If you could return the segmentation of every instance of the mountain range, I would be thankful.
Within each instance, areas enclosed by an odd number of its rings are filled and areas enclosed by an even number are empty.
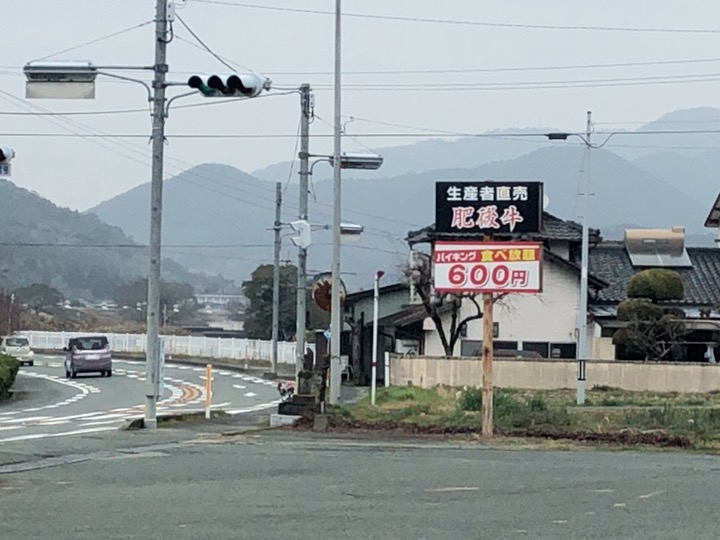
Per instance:
[[[50,285],[67,296],[94,299],[112,299],[116,285],[147,274],[147,249],[141,245],[136,244],[119,228],[104,223],[96,215],[80,213],[56,206],[49,201],[6,180],[0,180],[0,275],[2,288],[11,290],[36,283]],[[191,273],[173,260],[165,260],[163,266],[165,279],[189,283],[198,288],[213,288],[227,286],[226,280]]]
[[[385,269],[389,280],[400,277],[399,267],[408,259],[407,247],[403,241],[408,231],[430,224],[434,219],[434,183],[439,180],[541,180],[549,200],[547,210],[561,218],[577,220],[583,204],[582,175],[586,147],[580,140],[551,143],[544,138],[522,136],[512,140],[491,133],[484,137],[467,137],[452,141],[429,140],[410,145],[382,149],[383,168],[373,172],[345,171],[343,179],[343,221],[361,224],[366,228],[361,240],[343,245],[342,267],[348,287],[370,286],[375,270]],[[632,132],[619,132],[611,138],[613,145],[591,151],[590,224],[601,229],[605,238],[619,238],[627,226],[656,227],[685,226],[690,245],[712,245],[713,233],[702,226],[720,184],[713,179],[720,161],[720,134],[695,132],[720,130],[720,110],[705,108],[673,112]],[[222,164],[200,164],[166,181],[164,208],[164,253],[194,271],[216,274],[238,281],[245,280],[257,265],[272,261],[272,233],[275,193],[274,179],[283,178],[283,222],[290,222],[297,214],[297,183],[287,181],[289,163],[280,163],[250,174]],[[316,225],[308,258],[311,272],[326,271],[330,266],[330,234],[326,229],[332,218],[331,167],[316,167],[310,200],[310,221]],[[149,184],[140,185],[88,211],[139,240],[147,236]],[[284,259],[295,260],[295,247],[285,238],[282,253]],[[518,133],[544,133],[558,130],[514,130]],[[592,140],[601,145],[607,135],[596,134]],[[680,130],[694,132],[684,135],[658,132]]]
[[[452,140],[424,140],[411,145],[380,149],[385,161],[380,171],[343,171],[343,221],[364,225],[363,236],[342,246],[342,277],[350,289],[371,286],[376,269],[385,271],[384,283],[399,279],[409,251],[404,240],[409,231],[431,224],[434,219],[434,183],[439,180],[541,180],[549,200],[546,210],[564,219],[579,220],[583,202],[583,176],[585,145],[578,139],[552,143],[539,134],[558,129],[517,129]],[[701,108],[674,112],[632,131],[593,134],[593,143],[603,147],[591,151],[590,224],[601,229],[604,238],[619,239],[626,227],[658,227],[685,226],[687,245],[712,246],[715,233],[702,226],[720,187],[716,174],[720,167],[720,109]],[[276,189],[274,179],[282,178],[283,260],[295,261],[296,249],[287,238],[292,234],[287,224],[297,217],[298,183],[287,180],[289,163],[279,163],[250,174],[224,164],[201,164],[165,181],[163,223],[163,279],[191,283],[197,291],[234,292],[259,264],[271,262]],[[48,284],[68,296],[101,299],[111,298],[117,285],[146,275],[149,184],[142,184],[83,213],[59,207],[33,193],[0,178],[0,287],[7,290],[38,283]],[[329,270],[333,191],[330,166],[317,166],[311,181],[309,218],[314,227],[309,256],[310,275]]]

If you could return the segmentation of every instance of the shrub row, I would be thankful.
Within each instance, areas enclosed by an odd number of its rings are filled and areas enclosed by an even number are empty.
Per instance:
[[[9,392],[15,381],[20,365],[16,359],[10,356],[0,355],[0,399],[5,399],[9,396]]]

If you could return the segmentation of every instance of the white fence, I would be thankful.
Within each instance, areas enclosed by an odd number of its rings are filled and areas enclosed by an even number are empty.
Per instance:
[[[246,360],[257,360],[272,361],[272,342],[268,341],[230,338],[214,338],[191,336],[163,336],[165,340],[165,356],[180,355],[205,358],[222,358]],[[136,353],[144,353],[146,338],[145,334],[105,334],[31,331],[27,331],[22,334],[28,337],[32,348],[51,350],[61,350],[66,346],[70,338],[80,335],[105,335],[109,341],[111,350],[119,352]],[[278,342],[278,364],[295,364],[295,354],[296,348],[294,342]],[[308,348],[314,349],[314,345],[308,345]]]

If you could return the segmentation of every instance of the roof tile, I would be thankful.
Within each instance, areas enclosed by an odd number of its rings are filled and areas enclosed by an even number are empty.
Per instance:
[[[707,306],[720,304],[720,249],[712,248],[688,247],[687,251],[692,263],[692,268],[673,268],[681,277],[684,285],[685,297],[681,304]],[[606,242],[592,248],[590,252],[589,269],[591,273],[609,284],[598,296],[598,301],[602,303],[617,303],[627,298],[626,291],[627,285],[634,274],[646,268],[634,267],[622,242]]]

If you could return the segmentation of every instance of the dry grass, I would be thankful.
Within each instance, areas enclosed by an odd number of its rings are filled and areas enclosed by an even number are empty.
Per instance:
[[[693,394],[629,392],[613,388],[597,387],[588,391],[586,406],[575,406],[575,390],[538,390],[494,389],[494,422],[496,430],[502,434],[559,439],[567,438],[583,441],[603,441],[624,444],[654,444],[686,447],[707,450],[720,449],[720,393]],[[375,407],[365,398],[356,404],[338,409],[338,417],[353,425],[392,427],[414,431],[467,433],[481,430],[482,392],[476,388],[461,389],[442,387],[423,389],[412,387],[379,388]]]

